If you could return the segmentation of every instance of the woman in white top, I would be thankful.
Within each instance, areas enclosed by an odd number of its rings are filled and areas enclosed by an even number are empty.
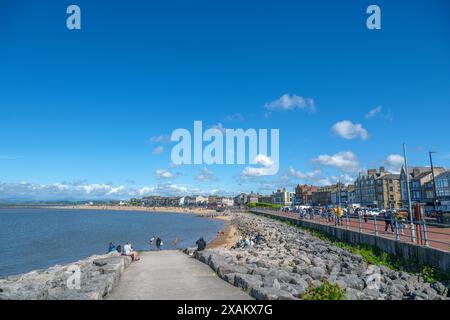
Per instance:
[[[131,257],[133,261],[137,261],[141,259],[138,257],[138,253],[133,249],[130,242],[127,242],[124,246],[124,254]]]

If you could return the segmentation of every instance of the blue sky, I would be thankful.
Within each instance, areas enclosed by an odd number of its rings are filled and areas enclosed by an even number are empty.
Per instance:
[[[2,0],[0,4],[0,198],[126,198],[133,195],[255,191],[267,193],[280,186],[292,187],[296,183],[326,184],[341,180],[349,182],[362,170],[383,165],[396,172],[401,162],[402,142],[408,143],[410,165],[428,165],[428,150],[437,151],[435,165],[450,166],[450,144],[448,130],[450,115],[450,6],[447,0],[375,1],[211,1],[46,1]],[[167,136],[176,128],[192,129],[194,120],[202,120],[204,127],[280,129],[280,171],[277,176],[255,177],[242,175],[245,166],[189,166],[175,167],[170,164],[170,150],[174,144],[167,141]],[[81,30],[69,31],[66,27],[66,7],[76,3],[82,10]],[[366,8],[371,4],[379,4],[382,14],[382,30],[368,30]],[[314,102],[314,112],[309,107],[309,98]],[[266,106],[275,106],[271,113]]]

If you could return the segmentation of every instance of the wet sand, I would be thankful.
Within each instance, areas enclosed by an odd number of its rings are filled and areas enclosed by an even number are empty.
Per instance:
[[[222,248],[231,249],[231,247],[237,243],[239,239],[239,235],[237,229],[231,225],[230,220],[231,222],[231,216],[219,216],[215,218],[225,222],[225,228],[218,233],[217,237],[208,244],[207,243],[207,249]]]

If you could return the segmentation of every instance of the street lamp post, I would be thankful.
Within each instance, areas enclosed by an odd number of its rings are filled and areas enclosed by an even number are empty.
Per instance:
[[[412,207],[410,189],[409,178],[409,174],[407,156],[406,149],[406,145],[404,142],[403,146],[404,160],[404,164],[406,176],[407,192],[408,203],[408,207],[410,218],[411,239],[411,242],[415,243],[415,234],[413,218]]]
[[[340,208],[341,206],[341,190],[340,181],[338,181],[338,193],[339,199],[338,197],[339,201],[338,199],[339,205]]]
[[[359,186],[360,202],[360,207],[362,207],[362,195],[361,180],[361,172],[359,172],[359,178],[358,176]]]
[[[432,154],[437,152],[430,151],[429,154],[431,168],[433,184],[433,198],[434,208],[435,212],[437,212],[437,208],[436,204],[437,198],[437,193],[435,177],[433,162],[432,158]]]

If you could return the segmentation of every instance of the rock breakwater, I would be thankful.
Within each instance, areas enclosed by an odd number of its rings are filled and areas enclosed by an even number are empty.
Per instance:
[[[95,255],[83,260],[66,265],[59,265],[43,270],[38,270],[23,274],[0,279],[0,300],[99,300],[106,296],[113,288],[117,283],[123,271],[131,262],[131,258],[114,254],[106,255]],[[77,281],[72,282],[69,280],[78,275],[79,273],[79,288],[76,288]]]
[[[268,300],[275,299],[301,299],[303,294],[311,287],[320,287],[324,281],[334,284],[345,290],[346,298],[352,300],[396,300],[409,299],[418,300],[447,299],[448,285],[440,282],[426,283],[421,275],[393,270],[384,266],[371,266],[364,261],[363,257],[333,245],[312,235],[308,232],[285,224],[275,220],[246,213],[237,213],[231,222],[243,237],[252,237],[259,233],[263,239],[252,247],[240,248],[236,246],[229,250],[218,248],[194,253],[195,258],[207,264],[224,280],[243,289],[256,299]]]

